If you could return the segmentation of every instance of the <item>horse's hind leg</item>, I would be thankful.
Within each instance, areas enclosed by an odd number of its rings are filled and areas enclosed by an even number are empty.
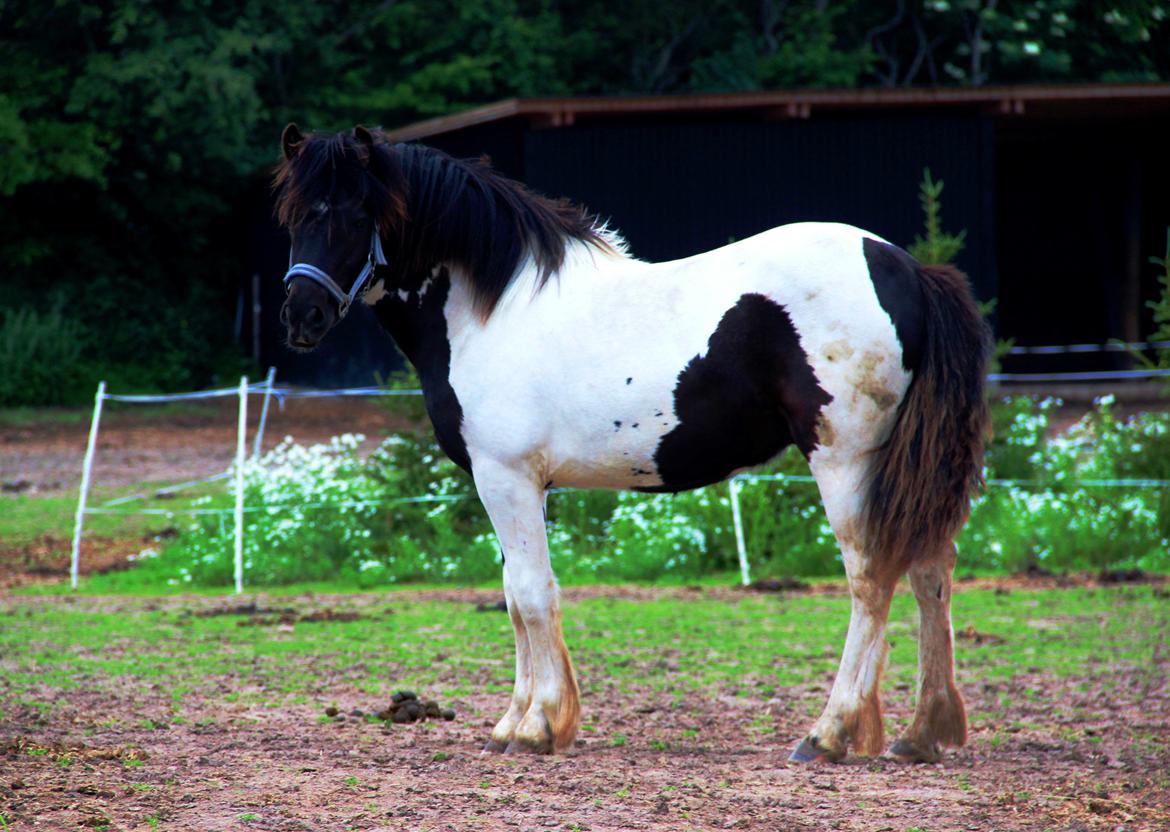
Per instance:
[[[916,708],[912,724],[890,749],[893,754],[913,761],[934,762],[940,758],[939,745],[961,746],[966,742],[967,725],[964,705],[954,679],[953,633],[950,614],[951,580],[956,557],[954,545],[949,543],[935,558],[913,563],[909,571],[910,580],[919,608],[920,625],[918,687]]]
[[[824,711],[809,733],[793,752],[790,759],[797,762],[838,761],[845,756],[850,745],[863,754],[876,755],[884,751],[883,728],[879,686],[887,655],[886,625],[894,587],[901,574],[895,570],[884,569],[866,555],[862,538],[862,493],[868,457],[863,452],[849,456],[812,457],[810,463],[819,485],[827,516],[840,545],[852,600],[850,622],[839,668]]]
[[[504,556],[505,590],[517,642],[516,685],[508,711],[493,732],[488,748],[546,753],[565,748],[574,740],[579,722],[579,695],[575,676],[563,638],[557,585],[550,564],[544,518],[544,491],[541,477],[488,460],[476,459],[473,468],[477,490],[496,531]]]

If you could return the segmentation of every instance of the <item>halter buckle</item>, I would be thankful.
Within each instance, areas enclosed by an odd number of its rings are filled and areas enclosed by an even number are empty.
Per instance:
[[[316,266],[306,263],[293,263],[290,249],[290,264],[283,279],[287,298],[292,280],[296,276],[306,277],[324,288],[333,298],[337,305],[339,320],[345,317],[352,303],[360,294],[364,294],[364,287],[378,265],[388,265],[376,226],[371,233],[371,241],[366,264],[355,279],[349,291],[344,291],[330,275]]]

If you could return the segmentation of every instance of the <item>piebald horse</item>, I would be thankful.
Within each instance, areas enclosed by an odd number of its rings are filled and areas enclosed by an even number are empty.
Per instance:
[[[438,444],[469,473],[502,545],[504,594],[516,638],[515,685],[508,709],[491,733],[488,750],[550,753],[572,744],[579,722],[579,690],[562,631],[557,584],[550,565],[545,522],[546,491],[557,487],[676,492],[718,482],[795,444],[809,462],[843,558],[853,605],[843,654],[825,709],[791,755],[795,761],[841,760],[850,749],[879,755],[884,749],[879,686],[887,652],[886,623],[895,583],[907,572],[921,613],[916,714],[890,751],[905,760],[936,761],[942,745],[964,744],[967,718],[955,680],[950,605],[955,535],[968,517],[971,494],[981,485],[983,444],[989,421],[983,392],[989,338],[964,276],[950,267],[925,266],[871,233],[838,223],[793,223],[685,260],[654,264],[631,258],[621,238],[579,207],[539,196],[480,162],[461,161],[417,144],[390,144],[375,130],[306,135],[290,124],[282,135],[283,159],[274,173],[278,217],[292,237],[282,318],[292,348],[312,350],[356,301],[366,302],[417,370]]]

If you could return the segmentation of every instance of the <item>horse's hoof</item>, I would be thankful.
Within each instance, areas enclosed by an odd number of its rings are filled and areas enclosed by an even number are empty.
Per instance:
[[[509,744],[490,738],[483,748],[483,753],[504,753],[507,749]]]
[[[515,738],[506,745],[505,753],[510,754],[526,754],[547,755],[552,754],[553,750],[551,739],[537,741]]]
[[[793,750],[789,758],[790,762],[805,763],[813,763],[836,762],[844,757],[844,752],[837,752],[821,746],[815,738],[806,738]]]
[[[896,741],[890,748],[890,753],[906,762],[923,763],[935,763],[941,759],[941,753],[937,742],[925,747],[916,742],[904,738]]]

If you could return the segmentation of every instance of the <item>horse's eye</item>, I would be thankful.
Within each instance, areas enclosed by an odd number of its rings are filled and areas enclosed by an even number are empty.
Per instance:
[[[368,226],[368,221],[366,217],[362,216],[355,221],[354,226],[358,230],[363,230]]]

